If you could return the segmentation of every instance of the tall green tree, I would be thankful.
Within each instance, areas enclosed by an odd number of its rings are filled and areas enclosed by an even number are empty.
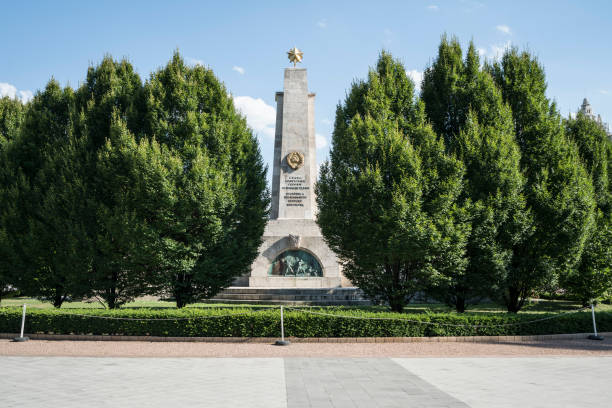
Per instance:
[[[612,186],[608,155],[612,144],[605,129],[596,122],[580,112],[574,118],[570,118],[565,121],[565,127],[567,135],[577,146],[581,158],[588,172],[591,176],[592,180],[597,208],[606,214],[610,214],[612,210]]]
[[[596,213],[594,225],[586,241],[585,247],[580,260],[576,266],[563,276],[563,285],[572,295],[576,296],[585,304],[612,291],[612,187],[610,177],[609,153],[612,145],[605,130],[598,123],[579,112],[576,117],[568,119],[565,123],[566,131],[570,139],[576,143],[583,163],[590,174],[594,189],[596,204]]]
[[[17,138],[23,119],[26,108],[19,100],[3,96],[0,100],[0,199],[3,210],[0,210],[0,302],[3,296],[16,293],[13,275],[15,271],[15,260],[13,256],[15,252],[12,246],[7,227],[3,221],[8,221],[9,218],[13,218],[14,207],[15,203],[14,191],[11,192],[11,186],[15,181],[15,170],[9,162],[7,153],[6,152],[9,148],[9,144]]]
[[[506,51],[501,60],[487,67],[501,90],[504,100],[512,109],[516,140],[521,150],[521,167],[526,178],[525,194],[528,206],[534,217],[534,233],[514,249],[512,273],[508,277],[503,297],[509,311],[514,312],[520,310],[526,298],[536,289],[555,280],[560,273],[574,267],[580,258],[594,218],[594,206],[593,187],[588,174],[582,164],[576,145],[566,137],[561,118],[554,104],[545,96],[546,86],[544,69],[534,56],[526,52],[519,52],[515,47]]]
[[[22,220],[19,216],[19,191],[18,186],[23,183],[23,179],[19,177],[18,172],[13,163],[9,161],[9,156],[6,150],[11,146],[5,146],[5,150],[0,152],[0,303],[2,298],[18,292],[16,285],[20,273],[23,269],[20,264],[21,257],[17,242],[18,234],[23,225]]]
[[[117,308],[139,296],[156,293],[160,290],[163,259],[161,232],[176,200],[175,182],[182,169],[180,159],[172,156],[155,141],[144,137],[138,143],[116,113],[111,124],[110,136],[97,154],[94,181],[97,193],[105,199],[94,202],[97,231],[90,241],[95,245],[92,293],[105,300],[110,308]]]
[[[466,73],[463,58],[463,52],[457,39],[453,36],[450,40],[444,35],[438,48],[438,54],[433,64],[425,70],[421,90],[421,97],[424,103],[428,118],[432,121],[432,127],[437,134],[444,137],[447,148],[453,144],[453,138],[457,136],[466,120],[469,104],[462,99]]]
[[[107,55],[98,65],[89,67],[85,81],[76,94],[77,105],[83,117],[82,125],[79,129],[86,141],[89,154],[86,158],[86,186],[91,210],[82,221],[88,226],[88,239],[93,248],[91,268],[93,295],[104,300],[110,308],[117,308],[139,296],[152,293],[159,288],[159,257],[155,242],[154,209],[143,205],[151,202],[151,195],[158,194],[160,203],[164,202],[165,190],[154,190],[165,183],[158,180],[163,177],[159,163],[161,151],[150,145],[143,133],[143,84],[130,62],[125,59],[118,61]],[[140,138],[146,139],[143,146],[137,142]],[[146,165],[145,156],[151,161]]]
[[[99,64],[88,68],[85,82],[79,88],[76,94],[76,101],[79,109],[85,113],[85,122],[87,129],[88,147],[92,150],[97,150],[104,146],[106,142],[110,137],[114,114],[118,115],[119,119],[124,122],[128,130],[138,138],[143,131],[143,118],[144,112],[143,85],[140,76],[136,73],[132,64],[126,59],[116,60],[110,55],[106,55]]]
[[[330,160],[322,166],[320,179],[316,186],[318,210],[317,220],[326,241],[341,259],[345,275],[369,297],[386,301],[393,311],[401,312],[406,304],[432,280],[447,270],[464,268],[465,232],[463,224],[455,222],[456,212],[455,201],[461,190],[463,170],[461,163],[445,153],[443,140],[439,140],[426,122],[422,104],[414,100],[414,85],[408,77],[402,64],[383,51],[375,68],[369,71],[368,80],[354,83],[344,102],[337,109]]]
[[[0,98],[0,151],[2,151],[7,143],[16,138],[23,121],[24,115],[27,108],[17,99],[12,99],[7,96]]]
[[[62,89],[55,80],[51,80],[43,91],[36,94],[26,113],[20,134],[11,144],[6,157],[9,170],[4,176],[1,199],[3,203],[1,217],[4,230],[3,235],[10,253],[8,259],[12,260],[15,275],[14,284],[26,293],[51,300],[57,308],[69,297],[81,297],[89,294],[89,249],[84,226],[78,222],[86,210],[87,199],[83,179],[82,155],[85,150],[83,140],[75,134],[75,123],[79,120],[76,114],[74,92],[68,87]],[[13,180],[6,180],[8,174]]]
[[[178,307],[213,296],[239,276],[249,272],[251,263],[257,255],[266,221],[269,198],[265,180],[265,169],[256,139],[241,115],[236,112],[230,95],[211,70],[201,66],[188,67],[177,51],[170,62],[163,68],[154,73],[146,84],[144,93],[146,104],[145,131],[183,160],[183,172],[176,185],[178,198],[163,235],[166,289],[175,297]]]
[[[466,168],[465,187],[460,197],[461,206],[465,209],[471,227],[467,245],[468,266],[463,270],[453,270],[430,289],[432,295],[455,307],[457,311],[463,312],[467,304],[479,301],[482,297],[495,298],[512,268],[513,247],[530,232],[530,217],[526,207],[523,191],[525,181],[520,168],[520,152],[514,138],[514,129],[511,112],[489,74],[481,69],[479,55],[471,42],[463,61],[461,46],[456,38],[449,40],[444,36],[440,44],[437,57],[429,68],[425,71],[422,96],[427,114],[434,128],[444,137],[448,151],[462,160]]]

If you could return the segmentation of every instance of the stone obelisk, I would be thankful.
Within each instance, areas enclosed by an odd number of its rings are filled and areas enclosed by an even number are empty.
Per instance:
[[[305,68],[287,68],[284,74],[284,91],[276,93],[277,108],[272,191],[271,219],[313,219],[316,212],[316,204],[312,188],[316,178],[316,154],[314,124],[314,104],[315,94],[307,92],[307,73]]]
[[[341,272],[337,258],[324,242],[315,219],[317,209],[314,188],[317,171],[314,119],[314,106],[315,94],[308,92],[307,69],[293,67],[284,70],[284,90],[276,93],[277,108],[272,183],[272,197],[270,219],[266,227],[259,256],[254,262],[249,280],[249,287],[284,287],[329,288],[341,286]],[[302,53],[295,47],[289,53],[290,60],[295,63],[301,61]]]

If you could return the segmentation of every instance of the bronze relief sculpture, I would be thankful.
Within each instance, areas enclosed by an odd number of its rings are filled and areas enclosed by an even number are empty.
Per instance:
[[[295,170],[301,167],[304,163],[304,156],[302,153],[295,151],[289,153],[286,157],[287,164],[294,170]]]

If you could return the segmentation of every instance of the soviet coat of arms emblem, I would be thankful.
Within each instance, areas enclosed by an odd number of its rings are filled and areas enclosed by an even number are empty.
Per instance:
[[[303,154],[299,152],[294,151],[289,153],[286,157],[287,164],[294,170],[298,169],[300,167],[304,164],[304,156]]]

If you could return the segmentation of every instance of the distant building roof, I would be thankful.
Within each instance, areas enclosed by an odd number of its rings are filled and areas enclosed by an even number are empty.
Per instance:
[[[610,129],[608,124],[602,121],[601,115],[595,115],[592,110],[592,108],[586,97],[584,98],[581,106],[578,112],[583,114],[589,118],[593,120],[603,127],[606,132],[607,132],[609,137],[612,138],[612,133],[610,133]]]

